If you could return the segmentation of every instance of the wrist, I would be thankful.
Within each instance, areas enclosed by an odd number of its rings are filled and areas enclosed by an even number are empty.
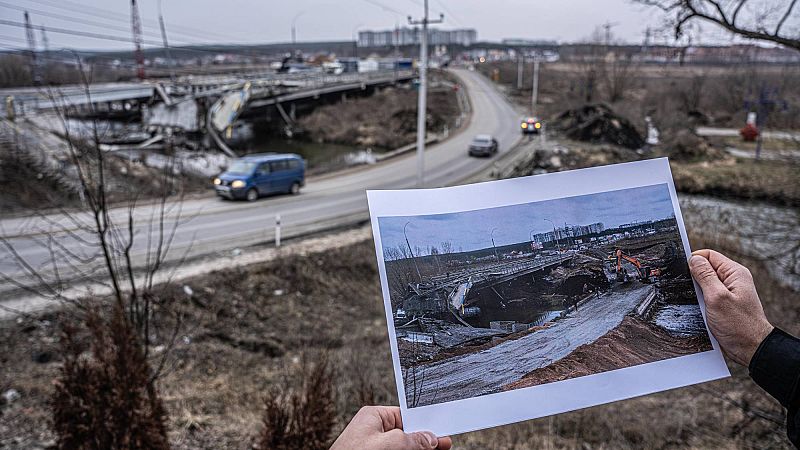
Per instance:
[[[754,329],[750,337],[748,345],[745,348],[740,362],[743,366],[748,367],[757,351],[766,338],[770,335],[774,328],[770,323],[765,320],[756,327]]]

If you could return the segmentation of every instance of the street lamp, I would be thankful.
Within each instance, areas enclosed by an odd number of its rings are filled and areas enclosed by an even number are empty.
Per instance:
[[[553,221],[545,218],[544,220],[549,222],[552,224],[554,233],[554,237],[556,240],[557,246],[560,254],[561,250],[561,247],[560,242],[558,238],[558,234],[556,228],[556,227]]]
[[[499,262],[499,258],[495,244],[493,237],[493,233],[497,230],[497,228],[493,228],[490,233],[490,236],[494,251],[494,252],[497,262]]]
[[[351,35],[353,39],[354,43],[354,56],[357,60],[358,58],[358,38],[356,34],[359,28],[363,26],[365,24],[361,23],[352,28]]]
[[[291,34],[292,44],[296,44],[296,23],[299,18],[304,14],[306,13],[306,11],[302,11],[297,14],[296,14],[292,20],[291,27]]]
[[[404,236],[410,253],[415,266],[415,268],[418,274],[418,278],[420,282],[422,281],[421,276],[421,274],[415,257],[410,245],[406,232],[406,228],[410,223],[411,222],[406,222],[403,229]]]

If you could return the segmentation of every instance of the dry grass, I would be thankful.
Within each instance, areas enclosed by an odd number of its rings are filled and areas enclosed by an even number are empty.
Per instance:
[[[338,414],[335,428],[340,430],[362,404],[397,404],[385,322],[371,241],[336,250],[285,259],[240,270],[223,271],[187,281],[196,294],[188,299],[178,287],[172,294],[191,325],[175,351],[175,361],[158,386],[170,417],[170,441],[176,449],[218,448],[249,449],[263,430],[264,403],[270,389],[283,386],[303,365],[304,355],[326,350],[336,375],[334,389]],[[745,369],[732,366],[733,378],[509,426],[457,436],[454,442],[461,449],[507,448],[512,449],[547,448],[791,448],[780,425],[757,417],[755,412],[780,420],[783,410],[749,379]],[[52,324],[65,320],[62,316],[49,315],[0,328],[0,339],[5,343],[1,358],[0,389],[16,388],[23,398],[3,409],[4,418],[0,422],[0,442],[9,443],[16,436],[26,443],[43,441],[50,437],[47,403],[60,362],[36,363],[30,355],[50,348],[57,333]],[[761,264],[744,259],[752,269],[769,317],[792,333],[800,332],[797,307],[798,294],[775,283]],[[700,248],[710,237],[693,236],[693,248]]]

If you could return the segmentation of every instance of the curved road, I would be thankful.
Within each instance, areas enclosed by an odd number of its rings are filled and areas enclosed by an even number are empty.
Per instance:
[[[300,195],[264,198],[255,203],[225,202],[213,197],[188,200],[179,205],[171,204],[166,223],[167,230],[173,225],[177,210],[181,209],[180,224],[168,259],[177,260],[187,253],[189,257],[196,257],[234,248],[272,240],[276,215],[280,213],[284,236],[296,235],[368,219],[365,189],[415,188],[416,164],[414,154],[380,163],[374,166],[310,180]],[[456,184],[491,164],[494,159],[477,159],[466,155],[467,144],[475,134],[488,133],[498,138],[500,154],[510,151],[520,136],[517,126],[519,115],[490,82],[475,72],[455,68],[453,73],[459,77],[472,105],[472,118],[464,129],[445,141],[429,147],[425,160],[425,186],[434,187]],[[79,236],[85,236],[73,222],[61,215],[52,215],[47,218],[19,218],[0,220],[0,233],[31,266],[50,271],[50,252],[43,244],[51,236],[57,237],[59,244],[75,253],[88,257],[96,253],[95,249],[81,242]],[[147,256],[148,244],[148,222],[159,207],[144,204],[136,209],[135,234],[133,253],[134,265],[142,266]],[[0,246],[0,273],[20,279],[24,273],[5,247]],[[125,225],[127,211],[124,207],[111,212],[116,222]],[[55,232],[54,222],[71,230],[77,235]],[[0,296],[12,287],[0,277]]]
[[[620,324],[626,315],[646,298],[653,287],[636,283],[618,288],[597,298],[593,298],[551,326],[518,339],[505,342],[477,353],[467,354],[415,368],[417,379],[424,380],[416,389],[416,406],[422,406],[484,395],[500,391],[504,385],[520,380],[528,373],[548,365],[566,356],[579,346],[593,342]],[[414,402],[414,392],[406,392],[408,405]]]

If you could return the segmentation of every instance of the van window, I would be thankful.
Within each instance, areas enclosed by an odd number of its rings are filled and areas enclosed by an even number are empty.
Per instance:
[[[234,160],[226,172],[237,174],[250,174],[254,170],[255,164],[251,162],[240,160]]]
[[[257,169],[257,173],[261,175],[268,174],[270,173],[270,170],[269,163],[262,163],[260,164],[259,164]]]
[[[300,161],[297,159],[290,159],[289,161],[288,159],[289,169],[292,170],[296,170],[300,168]]]
[[[274,161],[270,163],[271,171],[276,172],[283,171],[288,169],[288,161],[286,160],[277,160],[279,161]]]

